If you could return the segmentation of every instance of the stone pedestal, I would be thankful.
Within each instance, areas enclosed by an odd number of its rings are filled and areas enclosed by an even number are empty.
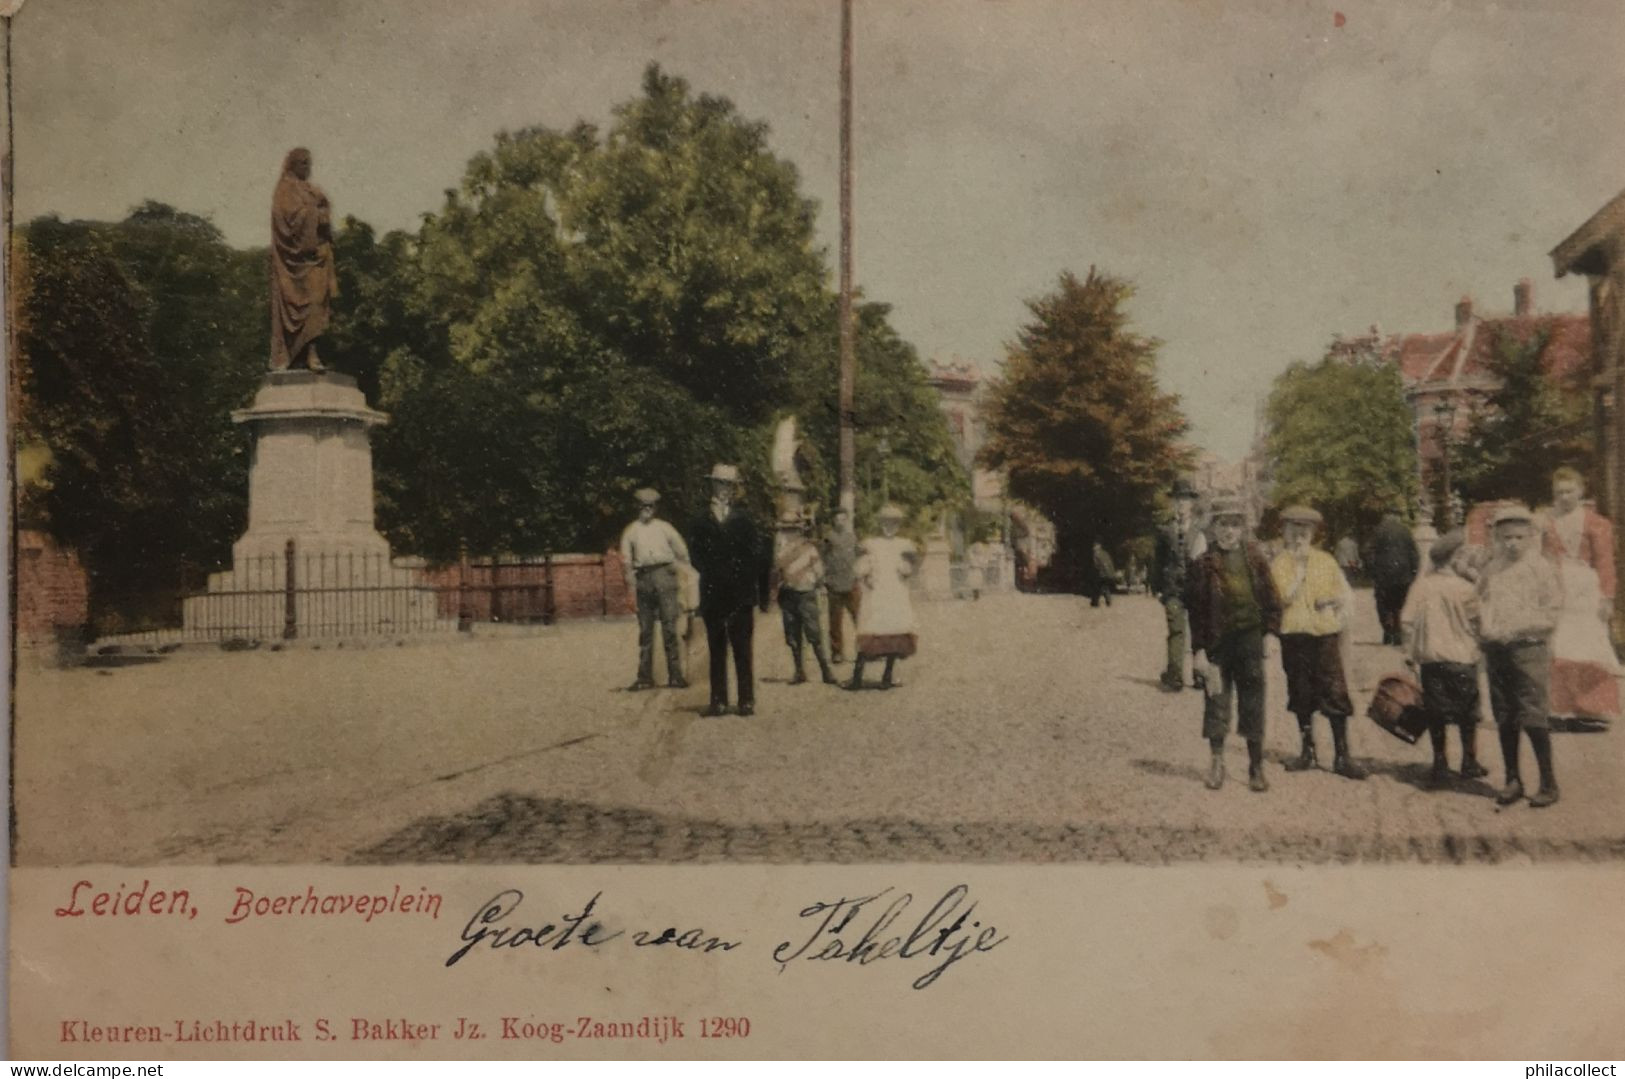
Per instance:
[[[1412,530],[1412,537],[1418,548],[1420,572],[1425,574],[1430,564],[1430,551],[1439,538],[1439,533],[1432,525],[1424,521],[1415,526]]]
[[[790,543],[802,535],[802,523],[805,510],[804,501],[805,489],[798,485],[780,485],[775,497],[774,543],[774,560]],[[786,524],[787,518],[794,518],[796,524]]]
[[[248,427],[252,437],[248,529],[233,546],[233,569],[210,575],[207,593],[187,599],[183,608],[187,635],[204,639],[383,635],[437,628],[438,616],[435,592],[423,586],[415,571],[394,565],[387,542],[375,528],[370,429],[388,421],[386,415],[368,407],[353,379],[343,375],[299,370],[269,373],[250,407],[233,413],[233,421]]]
[[[290,371],[270,373],[249,408],[233,412],[233,421],[248,427],[252,438],[248,529],[233,547],[234,563],[265,556],[282,556],[290,538],[301,551],[388,556],[388,544],[375,528],[370,428],[387,423],[387,416],[368,407],[353,379],[338,374]]]

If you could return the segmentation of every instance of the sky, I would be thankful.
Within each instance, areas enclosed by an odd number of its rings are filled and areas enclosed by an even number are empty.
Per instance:
[[[1195,443],[1232,460],[1248,449],[1257,403],[1287,364],[1319,357],[1334,333],[1446,331],[1464,294],[1483,312],[1509,311],[1516,280],[1532,278],[1537,309],[1585,310],[1585,282],[1553,279],[1548,252],[1625,185],[1625,144],[1617,117],[1625,94],[1625,5],[1613,0],[919,0],[855,0],[855,278],[867,297],[892,304],[894,326],[927,357],[968,359],[990,374],[1057,275],[1099,267],[1136,285],[1129,309],[1135,330],[1162,340],[1158,376],[1183,399]],[[612,105],[634,96],[650,60],[770,125],[772,150],[798,165],[832,269],[837,246],[839,6],[834,0],[477,0],[461,5],[399,0],[28,0],[13,26],[17,217],[117,218],[150,197],[208,217],[237,245],[266,244],[268,202],[285,151],[305,144],[336,210],[383,228],[413,228],[499,130],[607,121]]]

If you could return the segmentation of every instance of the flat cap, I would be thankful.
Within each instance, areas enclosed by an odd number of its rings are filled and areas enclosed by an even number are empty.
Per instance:
[[[1318,525],[1322,523],[1323,517],[1319,512],[1308,506],[1298,504],[1287,507],[1280,512],[1279,518],[1283,523],[1294,522]]]
[[[646,487],[638,489],[634,494],[634,497],[637,502],[644,505],[652,505],[658,503],[660,496],[657,490]]]
[[[1533,519],[1533,514],[1527,507],[1520,503],[1511,503],[1498,507],[1493,514],[1491,523],[1492,527],[1507,523],[1531,523]]]

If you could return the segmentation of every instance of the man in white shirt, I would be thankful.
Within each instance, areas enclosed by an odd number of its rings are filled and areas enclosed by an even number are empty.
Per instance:
[[[677,621],[680,609],[677,563],[689,564],[688,550],[682,538],[671,524],[654,516],[660,495],[654,489],[644,488],[634,493],[639,505],[638,518],[622,532],[620,550],[628,591],[635,594],[639,627],[639,664],[636,679],[629,689],[637,691],[654,687],[652,662],[655,618],[659,617],[667,666],[668,687],[685,689],[688,684],[683,676],[677,632]]]

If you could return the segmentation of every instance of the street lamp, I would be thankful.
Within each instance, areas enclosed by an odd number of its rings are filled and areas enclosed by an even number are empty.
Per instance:
[[[883,430],[877,444],[877,450],[880,456],[881,474],[881,506],[889,505],[889,458],[891,450],[889,439],[889,430]]]
[[[1442,488],[1440,502],[1436,517],[1442,513],[1442,528],[1446,531],[1456,526],[1456,505],[1451,476],[1451,445],[1453,438],[1457,406],[1453,399],[1446,397],[1434,405],[1435,433],[1440,445],[1442,470]]]

